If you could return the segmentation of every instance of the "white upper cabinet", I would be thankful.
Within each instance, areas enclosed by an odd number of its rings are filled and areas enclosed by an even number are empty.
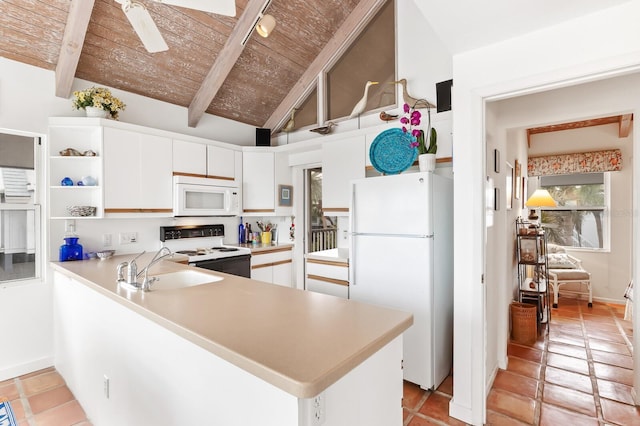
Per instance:
[[[230,180],[236,180],[235,159],[236,151],[226,148],[212,145],[208,145],[206,154],[207,162],[207,176],[211,178]]]
[[[174,174],[200,177],[205,177],[235,181],[236,179],[236,150],[214,145],[208,145],[204,143],[192,142],[174,139],[173,142],[173,170]]]
[[[104,203],[105,213],[134,213],[138,212],[167,213],[172,213],[172,142],[170,138],[121,129],[104,127]]]
[[[363,135],[331,142],[325,142],[322,146],[322,193],[323,213],[330,216],[339,215],[347,215],[349,210],[350,196],[350,181],[365,177],[365,139]]]
[[[243,198],[243,214],[252,214],[271,215],[275,214],[275,156],[274,152],[264,151],[244,151],[242,158],[242,164],[243,182],[242,186]]]
[[[173,141],[173,172],[177,174],[193,176],[206,177],[207,173],[207,146],[200,143],[189,142],[175,139]]]

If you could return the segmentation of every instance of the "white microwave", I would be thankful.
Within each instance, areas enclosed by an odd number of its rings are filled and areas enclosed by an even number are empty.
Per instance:
[[[227,187],[227,182],[215,179],[185,176],[174,176],[174,208],[173,210],[174,216],[235,216],[239,214],[239,188],[235,186],[235,182],[229,181]]]

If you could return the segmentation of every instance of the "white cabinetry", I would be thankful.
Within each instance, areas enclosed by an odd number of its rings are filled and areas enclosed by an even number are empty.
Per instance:
[[[52,219],[62,219],[70,217],[67,206],[89,206],[96,207],[96,215],[87,217],[103,217],[103,190],[102,167],[103,153],[102,146],[103,134],[99,119],[75,119],[51,119],[49,127],[49,169],[48,173],[49,201],[50,208],[49,215]],[[84,177],[90,176],[96,180],[96,186],[78,186],[77,183]],[[84,155],[78,156],[62,155],[60,151],[68,150],[68,147]],[[61,181],[68,176],[73,182],[73,186],[62,186]],[[90,151],[94,152],[95,156],[87,155]]]
[[[104,205],[106,213],[172,213],[172,142],[170,138],[110,127],[104,127]]]
[[[313,291],[345,298],[349,298],[349,268],[348,263],[344,262],[320,260],[314,259],[306,259],[306,272],[305,289],[309,291]]]
[[[348,215],[350,199],[349,184],[351,180],[365,177],[365,140],[364,135],[332,142],[327,142],[322,145],[322,166],[323,176],[322,188],[323,214],[328,215]]]
[[[173,174],[200,177],[206,177],[218,179],[236,181],[236,151],[231,149],[215,145],[209,145],[202,143],[173,139]]]
[[[207,173],[207,146],[204,144],[173,139],[173,170],[174,174],[202,177],[206,177]]]
[[[242,161],[243,185],[243,214],[249,214],[254,213],[264,215],[275,215],[275,153],[266,151],[247,151],[243,152]]]
[[[276,284],[288,287],[292,287],[292,247],[275,247],[268,249],[252,252],[251,263],[251,278],[255,280]]]

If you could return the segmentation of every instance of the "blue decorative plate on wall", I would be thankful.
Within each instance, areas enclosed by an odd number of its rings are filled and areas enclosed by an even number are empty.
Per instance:
[[[393,128],[384,131],[375,138],[370,148],[369,154],[370,160],[374,168],[380,172],[386,174],[397,174],[405,170],[411,166],[416,159],[417,155],[417,149],[411,146],[412,140],[410,133],[405,133],[399,128]]]

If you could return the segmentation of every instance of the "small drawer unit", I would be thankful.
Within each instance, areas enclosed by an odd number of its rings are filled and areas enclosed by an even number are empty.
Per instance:
[[[307,290],[345,298],[349,299],[349,267],[348,263],[344,262],[314,259],[308,258],[306,261],[306,270],[305,289]]]
[[[288,287],[292,287],[292,247],[279,247],[275,246],[270,248],[252,251],[251,264],[251,278],[257,280]]]

